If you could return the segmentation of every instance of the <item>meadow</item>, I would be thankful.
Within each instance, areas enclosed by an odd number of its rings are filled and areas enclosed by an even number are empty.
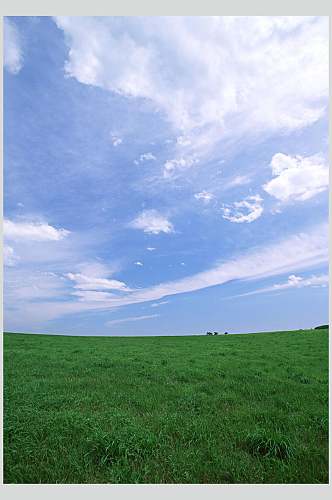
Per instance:
[[[77,337],[4,333],[4,483],[328,483],[328,329],[241,335],[162,337]]]

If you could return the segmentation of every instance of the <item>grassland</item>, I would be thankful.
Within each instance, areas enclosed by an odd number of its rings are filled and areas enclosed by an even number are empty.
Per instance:
[[[4,483],[328,483],[328,330],[309,330],[249,335],[133,338],[77,337],[4,334]]]

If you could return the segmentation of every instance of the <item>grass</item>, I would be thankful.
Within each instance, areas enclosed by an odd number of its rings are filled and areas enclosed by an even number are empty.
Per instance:
[[[286,460],[290,459],[293,455],[293,451],[292,446],[288,438],[280,433],[281,432],[270,433],[263,430],[257,430],[256,432],[248,434],[245,441],[248,451],[254,455],[261,455],[265,457],[277,458],[281,460]]]
[[[328,483],[328,330],[308,330],[250,335],[132,338],[78,337],[4,334],[4,483]]]

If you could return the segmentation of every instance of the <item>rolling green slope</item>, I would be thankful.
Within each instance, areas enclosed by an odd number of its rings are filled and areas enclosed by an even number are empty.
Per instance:
[[[124,338],[47,336],[41,335],[4,334],[4,482],[11,483],[328,483],[328,330],[309,330],[250,335]]]

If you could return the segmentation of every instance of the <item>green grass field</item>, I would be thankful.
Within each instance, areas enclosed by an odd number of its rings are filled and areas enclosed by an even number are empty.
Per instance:
[[[80,337],[4,334],[4,483],[328,483],[328,330],[309,330],[248,335],[130,338]]]

